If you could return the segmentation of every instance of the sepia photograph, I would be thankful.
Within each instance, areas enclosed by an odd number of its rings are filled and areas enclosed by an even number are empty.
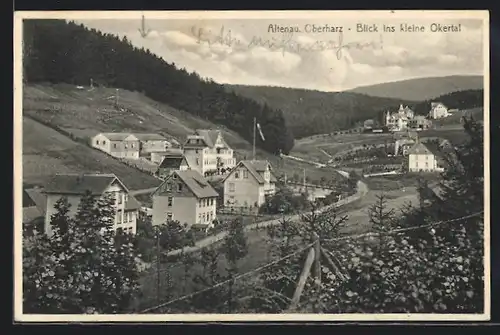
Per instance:
[[[114,321],[477,321],[490,319],[489,172],[489,119],[489,11],[240,11],[14,12],[14,84],[15,250],[14,307],[15,321],[66,321],[89,322]]]

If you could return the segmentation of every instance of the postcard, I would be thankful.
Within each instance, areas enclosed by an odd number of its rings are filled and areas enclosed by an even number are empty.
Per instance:
[[[59,322],[364,321],[481,321],[490,319],[489,133],[482,130],[489,125],[489,13],[485,11],[361,11],[98,11],[16,12],[14,33],[15,225],[15,322]]]

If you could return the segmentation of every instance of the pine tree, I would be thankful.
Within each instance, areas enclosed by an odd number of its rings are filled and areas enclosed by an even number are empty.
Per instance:
[[[369,208],[368,212],[369,220],[371,224],[374,231],[379,234],[379,245],[382,247],[384,244],[385,238],[385,234],[393,228],[394,224],[395,211],[393,209],[387,210],[387,197],[382,193],[376,195],[376,202]]]
[[[31,310],[41,313],[122,313],[127,311],[138,288],[138,271],[136,263],[136,254],[130,237],[123,239],[115,239],[113,229],[115,210],[113,204],[114,200],[107,196],[97,199],[88,192],[81,200],[74,219],[68,218],[67,213],[69,207],[66,200],[60,200],[56,206],[57,212],[52,217],[53,234],[49,237],[36,235],[35,245],[27,243],[24,250],[25,264],[32,264],[35,258],[34,268],[23,274],[25,280],[34,282],[35,286],[28,286],[24,303],[27,310]]]

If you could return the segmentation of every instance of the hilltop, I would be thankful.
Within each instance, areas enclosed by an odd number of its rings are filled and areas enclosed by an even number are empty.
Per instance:
[[[196,128],[220,129],[227,142],[235,151],[236,159],[250,158],[252,154],[252,145],[237,133],[222,126],[184,112],[153,100],[140,93],[123,90],[118,91],[118,111],[114,106],[114,98],[117,89],[98,87],[93,89],[66,84],[36,84],[23,87],[23,179],[26,184],[42,184],[48,174],[68,172],[113,172],[124,181],[130,189],[144,189],[157,186],[160,182],[150,175],[129,166],[87,145],[90,137],[100,132],[124,131],[122,132],[155,132],[182,143],[188,134],[192,134]],[[257,147],[256,153],[257,159],[268,159],[279,174],[286,172],[290,175],[301,172],[303,167],[311,171],[311,178],[319,179],[323,176],[328,179],[332,179],[333,171],[328,169],[315,169],[306,163],[287,161],[284,166],[278,166],[279,158]]]
[[[390,109],[397,109],[400,104],[413,104],[417,102],[388,98],[372,97],[367,95],[349,92],[325,92],[292,88],[237,85],[225,85],[226,90],[268,105],[273,108],[282,110],[288,125],[297,139],[317,134],[328,133],[341,129],[342,130],[351,128],[367,119],[379,119],[383,111]]]
[[[23,22],[23,61],[24,79],[27,84],[54,83],[63,83],[82,86],[97,86],[105,88],[118,88],[130,91],[140,92],[149,98],[200,119],[223,125],[232,130],[248,141],[252,141],[254,117],[258,121],[265,136],[266,140],[257,139],[256,145],[270,153],[282,152],[286,154],[293,148],[293,136],[287,127],[281,111],[225,91],[223,86],[209,79],[202,78],[196,73],[190,73],[143,48],[134,47],[126,37],[121,38],[63,20],[42,20],[30,19]],[[113,114],[109,122],[120,115]]]
[[[461,76],[457,75],[455,76],[435,77],[421,78],[392,82],[360,87],[351,90],[348,92],[365,94],[376,97],[394,98],[408,100],[418,101],[427,100],[457,91],[474,90],[483,89],[483,76]]]

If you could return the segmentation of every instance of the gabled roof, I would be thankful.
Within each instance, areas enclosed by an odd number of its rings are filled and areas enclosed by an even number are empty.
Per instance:
[[[212,148],[215,144],[220,133],[220,131],[219,130],[205,129],[195,129],[195,134],[200,136],[203,137],[208,146]]]
[[[270,162],[263,160],[254,160],[256,161],[248,160],[242,160],[236,165],[228,175],[224,178],[223,183],[238,167],[244,166],[257,181],[260,185],[265,183],[264,177],[259,173],[267,170],[268,166],[271,171],[271,167]],[[271,179],[270,179],[273,183],[277,180],[270,170]]]
[[[214,189],[202,175],[198,171],[194,170],[187,170],[183,171],[175,171],[153,192],[153,196],[166,182],[169,182],[172,178],[175,174],[186,186],[198,199],[212,197],[217,197],[218,193]]]
[[[117,181],[124,189],[127,193],[129,191],[122,182],[113,174],[59,174],[52,177],[44,188],[44,193],[51,194],[67,194],[82,195],[89,191],[94,195],[101,195],[113,182]]]
[[[189,135],[186,140],[184,144],[184,147],[189,147],[204,148],[209,146],[209,145],[206,140],[203,136],[195,135]],[[193,140],[199,140],[197,141],[201,143],[188,143],[192,141]]]
[[[408,155],[413,154],[424,154],[433,155],[433,154],[423,143],[419,142],[418,142],[408,150]]]
[[[167,141],[167,139],[161,135],[154,133],[133,133],[133,135],[141,141],[159,140],[163,141]]]
[[[159,168],[178,168],[181,166],[183,159],[184,161],[184,156],[182,155],[177,155],[169,154],[163,157],[163,159],[159,166]]]
[[[431,107],[432,109],[440,105],[443,105],[441,106],[446,107],[443,103],[439,102],[431,102]]]
[[[45,213],[47,204],[47,198],[45,194],[44,195],[43,190],[35,188],[31,188],[33,189],[26,189],[25,191],[26,193],[40,212]]]
[[[124,140],[132,134],[128,133],[124,133],[112,132],[110,133],[100,133],[95,136],[97,136],[101,135],[106,137],[107,139],[111,141],[122,141]]]
[[[26,189],[23,189],[23,193],[22,204],[23,208],[30,207],[32,207],[36,205],[34,201],[29,195],[29,194]]]
[[[128,199],[125,205],[125,209],[126,211],[137,210],[141,208],[141,205],[134,196],[130,195],[129,194]]]
[[[23,208],[23,223],[29,223],[36,219],[44,216],[43,212],[40,211],[37,207],[33,206],[29,207],[27,207]]]

